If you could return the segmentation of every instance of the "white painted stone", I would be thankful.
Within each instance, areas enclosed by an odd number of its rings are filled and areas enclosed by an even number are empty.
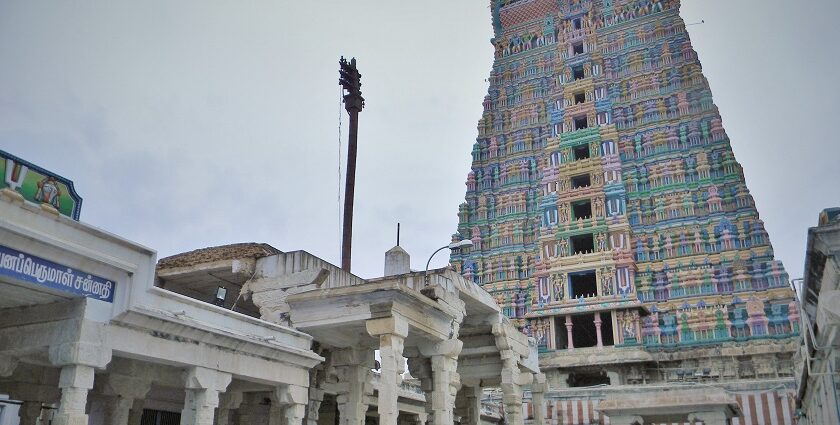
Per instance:
[[[192,367],[185,372],[184,377],[186,395],[181,417],[181,425],[214,425],[215,410],[219,405],[219,393],[224,391],[230,383],[232,378],[231,374],[201,367]]]
[[[384,277],[404,274],[410,272],[410,256],[404,249],[399,246],[395,246],[385,253]]]
[[[88,391],[93,388],[94,375],[94,371],[93,367],[85,365],[69,365],[62,367],[59,380],[59,386],[61,389],[61,397],[59,407],[54,417],[53,422],[54,425],[88,425],[88,416],[85,411],[87,400]]]

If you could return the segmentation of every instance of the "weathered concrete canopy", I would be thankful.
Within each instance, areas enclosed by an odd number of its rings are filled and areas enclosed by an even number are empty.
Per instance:
[[[726,418],[738,417],[741,413],[735,396],[727,393],[723,389],[710,387],[687,390],[676,389],[657,393],[656,395],[640,398],[638,394],[624,394],[612,396],[600,402],[597,408],[600,412],[610,417],[631,416],[640,416],[644,418],[646,423],[668,423],[676,421],[682,421],[690,414],[698,412],[718,412],[724,414]]]
[[[59,403],[53,422],[61,425],[89,423],[88,415],[100,415],[90,423],[126,424],[130,411],[142,413],[144,406],[181,410],[182,424],[211,424],[218,407],[221,421],[232,397],[241,399],[243,393],[264,392],[290,423],[302,420],[306,404],[310,370],[325,359],[311,350],[312,337],[297,330],[249,316],[154,286],[154,251],[26,201],[4,189],[0,191],[0,242],[4,257],[4,272],[0,274],[0,385],[0,392],[29,404],[21,408],[23,423],[31,423],[41,413],[41,403]],[[233,260],[213,257],[213,264]],[[181,270],[196,265],[178,264]],[[149,393],[167,400],[152,400]]]

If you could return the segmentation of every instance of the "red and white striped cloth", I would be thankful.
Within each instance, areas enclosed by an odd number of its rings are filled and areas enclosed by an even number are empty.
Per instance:
[[[781,390],[766,392],[741,392],[734,394],[741,408],[742,416],[732,419],[732,425],[795,425],[793,416],[794,408],[793,393]],[[553,399],[546,397],[546,424],[553,425],[610,425],[609,418],[597,411],[599,400],[585,399]],[[534,413],[532,404],[528,402],[525,406],[528,418],[533,418]],[[692,425],[687,422],[683,424],[656,424],[659,425]]]

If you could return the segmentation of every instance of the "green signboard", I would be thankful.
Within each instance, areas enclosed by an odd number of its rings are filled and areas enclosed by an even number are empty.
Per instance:
[[[46,203],[58,210],[60,214],[67,216],[75,220],[79,220],[82,199],[75,191],[72,181],[50,172],[1,150],[0,151],[0,176],[4,177],[0,185],[0,189],[9,188],[17,192],[28,201],[40,204]]]

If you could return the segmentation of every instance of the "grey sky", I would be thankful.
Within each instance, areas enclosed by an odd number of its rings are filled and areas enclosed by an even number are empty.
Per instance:
[[[300,2],[282,1],[115,1],[45,2],[0,0],[0,147],[74,180],[83,199],[82,220],[158,250],[160,257],[200,247],[243,241],[267,242],[282,250],[304,249],[338,264],[340,241],[337,59],[341,55],[358,57],[367,105],[361,116],[354,233],[354,272],[366,278],[382,274],[383,252],[394,245],[396,221],[403,222],[402,244],[412,255],[412,268],[422,269],[429,254],[448,241],[457,224],[457,206],[463,200],[465,179],[492,58],[489,2],[473,0],[406,2],[364,0]],[[706,21],[689,29],[733,145],[777,253],[793,278],[801,275],[806,231],[823,207],[840,205],[840,145],[832,131],[840,111],[840,86],[833,77],[840,68],[840,29],[832,20],[840,11],[837,0],[683,0],[682,14],[687,23]],[[443,265],[447,256],[441,252],[432,264]]]

